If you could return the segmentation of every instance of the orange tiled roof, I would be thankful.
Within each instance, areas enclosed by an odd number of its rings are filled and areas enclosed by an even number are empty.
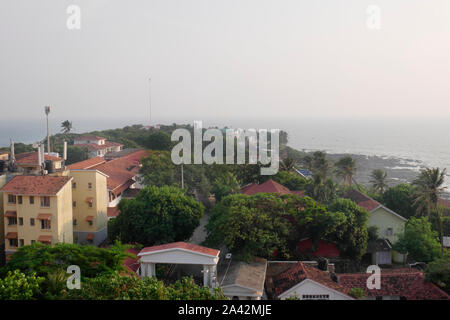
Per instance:
[[[60,191],[62,187],[72,179],[71,177],[59,176],[32,176],[20,175],[14,177],[4,186],[0,189],[0,191],[5,192],[9,192],[18,195],[56,195]]]
[[[71,170],[83,170],[90,169],[90,168],[101,164],[106,162],[106,160],[102,157],[95,157],[83,161],[77,162],[67,166],[68,169]]]
[[[247,186],[241,189],[241,193],[248,195],[253,195],[259,193],[278,193],[279,195],[290,194],[294,194],[302,196],[304,194],[300,191],[292,191],[280,184],[271,179],[269,179],[269,180],[261,184],[255,184],[255,183]]]
[[[107,216],[110,217],[116,217],[118,216],[120,212],[118,208],[119,207],[108,207],[107,210]]]
[[[342,285],[337,283],[331,279],[328,273],[312,266],[306,264],[302,262],[298,262],[280,274],[274,277],[273,281],[275,289],[277,296],[281,295],[284,292],[292,288],[306,279],[312,280],[329,288],[333,289],[342,293],[348,295],[350,289]]]
[[[404,297],[408,300],[449,300],[450,296],[445,292],[432,283],[425,280],[423,273],[421,271],[402,268],[404,269],[381,272],[381,286],[379,290],[375,289],[368,289],[366,283],[370,274],[365,273],[355,274],[338,274],[339,283],[350,289],[353,288],[362,288],[365,292],[366,296],[397,296]]]
[[[107,180],[107,186],[109,190],[117,192],[120,187],[128,184],[127,188],[130,186],[130,182],[136,175],[139,171],[139,165],[140,161],[143,156],[147,155],[147,151],[143,150],[140,150],[129,155],[109,161],[104,163],[90,168],[100,171],[109,176]]]
[[[213,256],[218,256],[218,255],[220,251],[215,249],[210,248],[183,242],[173,242],[175,243],[170,243],[166,244],[143,248],[140,252],[139,255],[146,253],[164,250],[173,249],[183,249],[196,252]]]
[[[16,162],[20,165],[31,164],[36,165],[38,164],[39,156],[37,151],[34,151],[30,152],[22,153],[15,155]],[[61,158],[45,154],[44,155],[45,160],[60,161],[64,160]]]

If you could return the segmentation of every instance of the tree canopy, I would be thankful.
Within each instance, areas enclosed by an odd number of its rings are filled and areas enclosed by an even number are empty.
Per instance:
[[[108,239],[113,240],[118,239],[126,243],[139,243],[147,246],[178,241],[186,241],[191,237],[201,218],[204,212],[204,206],[191,197],[185,194],[185,192],[179,188],[166,186],[162,187],[149,186],[142,189],[137,195],[135,199],[122,199],[119,205],[120,215],[116,218],[109,221],[108,226]]]

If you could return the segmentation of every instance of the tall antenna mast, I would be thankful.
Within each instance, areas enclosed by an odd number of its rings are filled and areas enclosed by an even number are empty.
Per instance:
[[[149,120],[150,120],[149,125],[151,125],[151,119],[152,121],[151,116],[151,78],[149,78],[149,117],[150,115]]]
[[[50,151],[50,147],[49,130],[48,115],[50,112],[50,106],[45,106],[45,110],[47,125],[47,151],[48,153],[52,152]]]

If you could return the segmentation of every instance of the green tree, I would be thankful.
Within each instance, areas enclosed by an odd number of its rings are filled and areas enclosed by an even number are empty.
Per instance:
[[[171,148],[172,144],[170,136],[166,133],[162,131],[156,131],[158,132],[151,133],[147,136],[144,142],[144,146],[152,150],[160,150],[169,151]]]
[[[88,159],[88,152],[87,148],[82,148],[77,146],[71,145],[70,144],[67,148],[67,156],[66,165],[68,165]],[[62,152],[62,149],[61,151],[58,152]]]
[[[175,180],[175,166],[171,160],[170,153],[166,151],[150,151],[148,156],[143,158],[141,161],[142,166],[140,172],[142,175],[144,183],[149,186],[154,186],[161,187],[167,185],[178,185],[178,181]]]
[[[281,161],[280,164],[280,169],[281,171],[285,171],[289,172],[293,170],[294,166],[294,160],[292,158],[288,157],[287,157]]]
[[[381,169],[377,169],[372,171],[370,178],[370,182],[372,185],[373,189],[375,193],[383,194],[387,186],[386,181],[386,176],[387,176],[386,172]]]
[[[344,183],[345,184],[349,186],[352,184],[354,175],[355,175],[356,169],[356,164],[355,160],[351,157],[349,156],[345,156],[337,161],[335,164],[336,170],[336,175],[342,179]]]
[[[446,253],[441,257],[431,262],[427,265],[426,272],[426,279],[433,282],[437,285],[450,294],[450,251],[446,251]]]
[[[365,291],[361,288],[351,288],[349,294],[349,295],[353,297],[353,298],[360,299],[364,298],[366,296]]]
[[[142,189],[138,194],[135,199],[124,199],[119,203],[120,215],[108,223],[108,238],[111,240],[118,239],[126,243],[139,243],[145,246],[178,241],[186,241],[191,237],[201,218],[204,212],[204,206],[186,194],[179,188],[166,186],[162,187],[149,186]]]
[[[309,156],[311,155],[306,155],[302,158],[301,162],[305,167],[305,168],[311,172],[313,168],[313,157]]]
[[[281,198],[274,194],[257,194],[253,196],[249,196],[240,194],[234,194],[223,198],[214,208],[206,228],[208,234],[206,244],[217,247],[224,245],[232,252],[244,260],[248,260],[253,256],[271,258],[276,250],[281,256],[288,257],[286,246],[286,240],[290,232],[289,223],[285,218],[283,209],[284,204]]]
[[[340,225],[340,227],[335,234],[335,240],[342,255],[354,259],[360,259],[366,250],[369,236],[367,228],[367,223],[369,215],[367,211],[348,199],[338,198],[328,208],[329,211],[334,212],[340,212],[344,214],[346,219],[346,223]]]
[[[403,183],[388,189],[384,192],[382,196],[381,201],[385,206],[407,219],[415,215],[416,209],[414,205],[413,205],[415,197],[414,194],[414,188],[411,184]]]
[[[62,127],[61,132],[64,134],[70,133],[72,130],[73,129],[72,122],[68,121],[70,120],[64,120],[66,121],[62,122],[61,127]]]
[[[217,203],[224,197],[228,195],[238,193],[240,189],[236,176],[230,172],[225,172],[218,176],[214,181],[212,185],[212,192],[214,193]]]
[[[393,249],[403,253],[409,253],[416,261],[425,262],[429,262],[439,257],[441,248],[438,236],[438,233],[432,230],[431,225],[427,218],[423,217],[418,218],[412,217],[407,223],[404,234],[400,235],[398,241],[394,244]]]
[[[445,179],[446,169],[441,170],[438,168],[427,168],[421,170],[419,176],[413,183],[417,187],[415,197],[415,204],[418,205],[418,212],[422,214],[426,213],[429,219],[432,210],[437,210],[438,201],[441,195],[446,187],[442,187]]]
[[[336,186],[334,182],[329,178],[325,178],[320,174],[315,174],[310,182],[306,185],[306,194],[311,197],[317,201],[324,203],[330,203],[336,196]]]
[[[41,277],[37,277],[35,273],[28,275],[23,274],[18,269],[13,271],[8,271],[6,277],[0,280],[0,300],[22,300],[37,299],[40,294],[40,285],[45,279]]]
[[[273,179],[273,180],[286,187],[290,190],[292,191],[297,190],[305,190],[306,187],[308,183],[307,179],[302,177],[295,173],[284,171],[279,171],[276,175],[272,176],[267,176],[269,177]]]
[[[153,277],[145,277],[143,280],[135,276],[123,276],[118,273],[115,273],[109,276],[102,276],[95,278],[84,280],[80,290],[69,290],[62,295],[59,299],[82,300],[226,300],[226,298],[222,293],[220,288],[217,288],[212,291],[207,287],[197,285],[192,278],[184,278],[172,284],[166,285],[161,281]]]
[[[312,160],[312,169],[313,173],[318,174],[320,174],[325,180],[327,176],[328,178],[328,174],[330,167],[331,169],[331,165],[329,161],[326,157],[326,153],[321,151],[317,151],[313,153]]]

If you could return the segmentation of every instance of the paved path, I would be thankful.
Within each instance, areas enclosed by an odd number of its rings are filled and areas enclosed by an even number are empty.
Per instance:
[[[198,245],[202,245],[201,244],[206,238],[207,233],[206,232],[204,229],[204,228],[208,222],[209,218],[209,215],[205,213],[203,217],[202,217],[200,221],[200,225],[195,229],[193,235],[189,241],[190,243]]]

